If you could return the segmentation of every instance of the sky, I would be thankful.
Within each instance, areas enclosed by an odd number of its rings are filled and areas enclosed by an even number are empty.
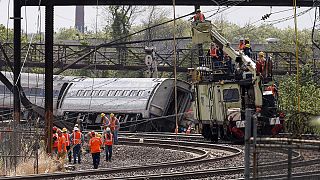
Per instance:
[[[222,18],[238,25],[243,26],[248,23],[258,22],[254,24],[256,25],[263,23],[263,21],[258,21],[264,15],[268,13],[273,13],[268,20],[273,22],[279,18],[286,17],[293,15],[293,11],[292,7],[249,7],[233,6],[209,19],[220,19]],[[33,33],[40,29],[44,31],[44,10],[43,6],[39,12],[37,7],[22,7],[22,28],[25,33],[26,28],[28,33]],[[55,7],[54,26],[55,31],[61,28],[66,27],[64,28],[74,27],[75,10],[75,6],[69,6],[65,7]],[[96,16],[97,18],[98,29],[101,29],[106,23],[101,15],[102,11],[102,7],[97,9],[95,6],[87,6],[85,9],[85,26],[87,26],[88,30],[95,30]],[[13,16],[13,0],[0,0],[0,24],[8,25],[9,28],[13,28],[13,20],[7,20]],[[298,19],[298,29],[306,29],[312,28],[314,17],[314,9],[297,18]],[[194,6],[177,6],[176,11],[177,17],[181,16],[194,11]],[[207,17],[214,13],[217,8],[216,6],[202,6],[201,9]],[[279,28],[294,27],[294,22],[292,18],[290,20],[273,25]],[[169,6],[162,6],[169,12],[168,17],[173,17],[173,8]],[[308,8],[298,8],[297,13],[307,10]],[[137,24],[141,23],[141,19],[137,18],[134,23]],[[36,23],[39,16],[41,20],[40,24]],[[221,5],[220,10],[226,8]],[[285,11],[278,13],[274,12]]]

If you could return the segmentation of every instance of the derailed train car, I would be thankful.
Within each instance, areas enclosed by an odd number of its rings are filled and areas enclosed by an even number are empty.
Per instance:
[[[21,85],[23,89],[24,93],[31,103],[40,106],[44,107],[45,99],[45,91],[44,78],[44,74],[26,73],[21,73]],[[12,119],[13,103],[13,95],[10,89],[8,89],[0,80],[0,120],[5,120]],[[53,84],[53,96],[54,108],[56,106],[59,93],[62,86],[65,82],[69,82],[76,78],[75,76],[64,76],[56,75],[52,78],[54,79]],[[23,119],[31,118],[32,114],[31,111],[26,110],[22,105],[22,112],[21,114]],[[13,76],[12,72],[0,71],[12,84],[13,82]],[[56,114],[56,107],[52,113]]]
[[[63,122],[63,124],[72,126],[76,123],[81,123],[85,128],[92,129],[99,129],[101,124],[101,119],[100,115],[102,112],[107,114],[114,113],[121,123],[124,130],[138,131],[172,131],[175,129],[174,104],[174,79],[158,78],[95,78],[68,76],[54,76],[53,89],[54,104],[53,113],[57,118],[55,122]],[[21,82],[24,92],[31,103],[44,107],[44,99],[45,91],[43,74],[21,73]],[[190,107],[191,95],[191,85],[186,82],[177,80],[177,90],[178,112],[182,114]],[[1,82],[0,87],[0,107],[2,120],[9,119],[12,114],[13,100],[13,94]],[[23,108],[22,116],[25,120],[31,118],[31,112]],[[11,72],[2,72],[9,80],[13,77]],[[185,116],[179,116],[180,120]]]
[[[175,100],[174,91],[174,79],[156,78],[79,78],[64,84],[58,98],[57,111],[57,115],[62,116],[68,121],[72,123],[79,121],[88,129],[93,129],[100,128],[101,120],[100,113],[106,113],[107,114],[114,113],[120,121],[123,130],[127,130],[134,131],[138,130],[143,131],[173,131],[175,127],[175,118],[172,116],[175,112],[174,104]],[[177,91],[178,113],[184,113],[190,107],[191,95],[191,84],[177,80]],[[184,116],[179,116],[180,120]]]

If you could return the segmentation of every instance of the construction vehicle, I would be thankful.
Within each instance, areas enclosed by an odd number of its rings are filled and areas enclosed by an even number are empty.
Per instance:
[[[276,87],[272,79],[272,73],[267,77],[262,77],[256,73],[256,63],[242,52],[238,51],[231,47],[229,42],[223,36],[219,34],[214,25],[209,21],[197,23],[192,23],[192,41],[198,49],[199,55],[199,66],[195,68],[189,68],[189,80],[193,86],[194,101],[193,106],[195,117],[199,122],[199,130],[205,138],[216,142],[219,138],[224,139],[231,139],[235,140],[244,138],[245,117],[245,111],[247,107],[255,110],[255,117],[257,117],[258,134],[276,134],[283,130],[283,126],[284,114],[278,112],[277,94]],[[218,66],[212,61],[211,57],[204,54],[204,46],[214,43],[223,50],[224,59],[220,61]]]

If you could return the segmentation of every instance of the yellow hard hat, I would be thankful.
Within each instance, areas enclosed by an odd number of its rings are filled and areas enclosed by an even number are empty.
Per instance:
[[[110,117],[114,117],[114,114],[112,113],[111,112]]]
[[[251,40],[249,38],[245,38],[246,42],[247,41]]]
[[[64,128],[63,127],[62,132],[67,132],[67,130],[68,129]]]
[[[99,133],[97,133],[96,136],[100,138],[103,136]]]
[[[104,117],[106,115],[103,113],[101,113],[101,117]]]
[[[264,51],[263,53],[262,51],[257,54],[260,56],[264,56]]]

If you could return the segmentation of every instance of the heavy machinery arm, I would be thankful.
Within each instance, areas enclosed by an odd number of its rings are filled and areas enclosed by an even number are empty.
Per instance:
[[[248,70],[252,73],[252,82],[255,95],[255,106],[257,107],[261,107],[262,105],[262,92],[260,88],[260,78],[256,73],[256,64],[250,57],[246,56],[243,52],[239,51],[237,51],[230,46],[230,42],[223,37],[216,29],[217,28],[213,25],[212,25],[210,21],[208,21],[195,25],[193,25],[193,43],[197,44],[201,44],[207,42],[211,42],[209,41],[214,42],[221,47],[223,47],[223,51],[230,56],[233,62],[235,63],[239,63],[239,59],[244,65],[246,65]]]
[[[229,55],[234,62],[237,59],[241,60],[243,64],[247,66],[248,70],[251,72],[253,77],[252,77],[255,96],[255,103],[256,107],[261,107],[262,105],[262,92],[259,85],[260,83],[260,78],[256,73],[256,63],[249,57],[242,52],[241,51],[237,51],[231,47],[229,42],[219,33],[214,29],[211,29],[211,39],[217,44],[222,46],[223,47],[223,51]]]

